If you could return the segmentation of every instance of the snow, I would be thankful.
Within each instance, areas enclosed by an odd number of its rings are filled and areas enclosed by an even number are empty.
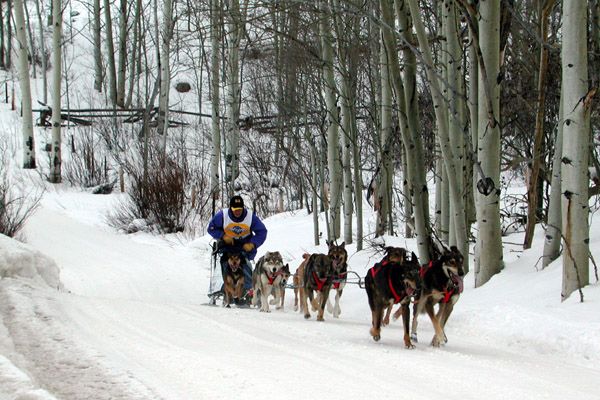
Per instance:
[[[285,309],[262,314],[256,310],[206,306],[211,265],[209,236],[193,240],[179,235],[153,236],[147,233],[122,234],[107,226],[106,216],[123,195],[94,195],[57,185],[49,187],[36,214],[27,222],[23,234],[27,244],[0,236],[0,399],[227,399],[254,396],[264,399],[331,398],[358,399],[399,395],[413,399],[430,399],[441,395],[446,399],[600,399],[597,384],[600,373],[600,288],[591,271],[591,284],[583,289],[584,303],[577,293],[560,303],[561,260],[540,271],[543,234],[539,226],[532,249],[524,252],[512,244],[505,244],[506,268],[483,287],[474,289],[472,273],[465,277],[465,289],[446,328],[449,343],[437,349],[428,345],[434,332],[426,315],[420,317],[419,342],[413,350],[404,349],[400,320],[383,329],[381,342],[374,342],[369,335],[370,314],[365,291],[349,283],[341,300],[342,314],[338,320],[326,313],[324,323],[306,319],[293,309],[293,291],[287,290]],[[264,221],[269,231],[267,242],[259,249],[259,256],[268,250],[279,250],[294,272],[305,252],[326,252],[326,245],[312,245],[312,217],[303,211],[279,214]],[[371,249],[356,253],[354,245],[348,245],[350,269],[362,276],[380,256]],[[591,225],[591,251],[597,260],[596,244],[600,239],[600,224]],[[386,237],[386,243],[416,249],[412,239]],[[522,238],[519,233],[506,239],[507,243],[519,243]]]

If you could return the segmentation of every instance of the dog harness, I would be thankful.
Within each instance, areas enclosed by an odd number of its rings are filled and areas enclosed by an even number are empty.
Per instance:
[[[339,289],[341,283],[346,281],[347,272],[343,272],[343,273],[338,274],[333,277],[333,286],[335,289]]]
[[[327,277],[323,279],[319,279],[315,271],[313,269],[312,274],[312,276],[317,286],[317,291],[322,291],[323,287],[325,286],[329,279]]]
[[[247,237],[252,233],[250,228],[252,223],[253,213],[249,210],[247,210],[245,218],[239,222],[233,221],[229,215],[229,209],[225,209],[227,210],[223,210],[223,229],[226,234],[231,237],[235,239],[242,239]]]
[[[279,271],[274,274],[271,275],[269,272],[266,272],[267,280],[268,278],[268,284],[272,286],[275,280],[278,276],[282,275],[282,273],[283,272]]]
[[[462,293],[463,290],[462,279],[458,276],[452,273],[448,276],[448,274],[444,271],[448,277],[449,278],[449,282],[444,291],[442,292],[444,296],[441,302],[445,304],[449,302],[451,298],[455,293],[458,294]],[[422,281],[428,272],[433,266],[433,261],[430,261],[429,264],[421,266],[419,271],[419,275]]]
[[[396,304],[406,297],[406,293],[404,291],[399,294],[398,294],[394,288],[392,280],[390,275],[388,278],[388,285],[390,289],[391,293],[394,298],[394,304]],[[380,271],[382,267],[388,264],[390,262],[387,260],[385,260],[378,264],[377,264],[368,271],[370,272],[372,277],[375,278],[376,274]]]

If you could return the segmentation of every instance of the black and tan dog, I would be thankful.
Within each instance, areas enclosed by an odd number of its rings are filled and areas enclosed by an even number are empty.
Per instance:
[[[332,260],[328,255],[322,254],[313,254],[309,256],[305,254],[304,259],[296,272],[298,283],[301,307],[305,318],[307,319],[311,317],[308,307],[307,298],[316,309],[317,313],[317,321],[324,321],[324,311],[332,285],[332,281],[334,272]],[[317,291],[317,298],[313,293]]]
[[[252,305],[256,306],[258,303],[260,295],[260,312],[270,312],[268,298],[271,294],[274,288],[279,287],[282,277],[281,271],[284,266],[281,254],[277,251],[272,252],[268,252],[259,259],[254,270],[252,275],[253,291]]]
[[[415,307],[411,332],[411,336],[414,341],[417,341],[417,318],[419,314],[425,311],[429,316],[432,322],[435,332],[431,344],[436,347],[448,341],[444,331],[445,324],[446,324],[455,304],[458,300],[463,289],[463,285],[462,278],[464,274],[463,265],[464,258],[456,246],[451,246],[450,250],[446,250],[438,259],[432,261],[427,265],[421,267],[420,271],[420,275],[422,282],[422,287]],[[435,313],[434,306],[439,303],[439,310]]]
[[[368,271],[365,277],[365,285],[372,314],[372,325],[370,333],[375,341],[380,340],[382,323],[384,311],[388,309],[388,315],[393,304],[400,304],[402,312],[404,328],[404,342],[406,348],[413,348],[410,338],[409,331],[410,310],[409,306],[411,298],[416,292],[419,282],[419,266],[416,255],[413,253],[410,260],[406,260],[403,256],[403,262],[391,261],[385,259],[378,263]]]
[[[332,241],[327,243],[329,248],[328,255],[332,260],[334,272],[332,286],[336,293],[335,298],[334,305],[332,305],[330,300],[327,301],[327,308],[328,312],[332,313],[334,318],[338,318],[341,313],[341,309],[339,303],[341,297],[347,280],[347,272],[348,266],[347,264],[348,254],[345,248],[345,241],[341,245],[337,245]]]
[[[227,260],[227,267],[223,269],[224,271],[224,296],[223,305],[229,308],[232,302],[238,304],[243,294],[244,282],[245,280],[242,265],[242,256],[238,253],[231,253],[226,254]]]
[[[400,247],[395,247],[389,246],[385,248],[385,255],[381,261],[382,262],[393,262],[403,264],[407,257],[407,250]],[[386,326],[389,325],[390,315],[394,304],[390,304],[386,311],[385,315],[382,321],[382,326]],[[397,310],[394,314],[394,320],[398,319],[402,312],[402,305],[400,305]]]
[[[278,285],[273,287],[272,293],[274,298],[270,300],[270,304],[276,306],[276,309],[284,309],[285,297],[285,291],[287,283],[291,275],[290,269],[289,268],[289,264],[285,264],[280,271],[281,280],[280,280]]]

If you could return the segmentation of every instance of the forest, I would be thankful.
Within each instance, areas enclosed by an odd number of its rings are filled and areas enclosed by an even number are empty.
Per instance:
[[[600,167],[597,136],[600,122],[596,95],[600,71],[600,0],[270,0],[199,0],[195,1],[155,0],[1,0],[0,5],[0,99],[22,115],[22,126],[12,127],[22,150],[21,168],[36,170],[49,181],[105,192],[126,191],[130,200],[112,214],[111,224],[127,230],[147,229],[159,232],[203,232],[209,217],[235,193],[252,199],[252,209],[264,217],[284,211],[305,208],[314,215],[314,239],[356,243],[358,251],[368,239],[386,234],[416,238],[419,261],[426,264],[439,246],[457,246],[464,255],[475,242],[474,265],[464,268],[473,271],[477,288],[503,269],[502,236],[515,230],[525,230],[524,249],[530,248],[535,229],[544,229],[546,240],[541,262],[545,267],[563,252],[563,300],[590,282],[589,220],[598,207]],[[0,178],[0,232],[13,236],[35,204],[35,197],[26,208],[12,197],[3,145]],[[378,212],[375,231],[365,231],[362,214],[366,206]],[[325,213],[326,226],[320,227],[316,214]],[[513,185],[526,186],[526,193],[512,192]]]

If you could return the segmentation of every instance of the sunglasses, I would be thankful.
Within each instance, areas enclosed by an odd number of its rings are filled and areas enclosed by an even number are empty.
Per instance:
[[[231,209],[232,211],[236,211],[243,210],[243,207],[232,207]]]

